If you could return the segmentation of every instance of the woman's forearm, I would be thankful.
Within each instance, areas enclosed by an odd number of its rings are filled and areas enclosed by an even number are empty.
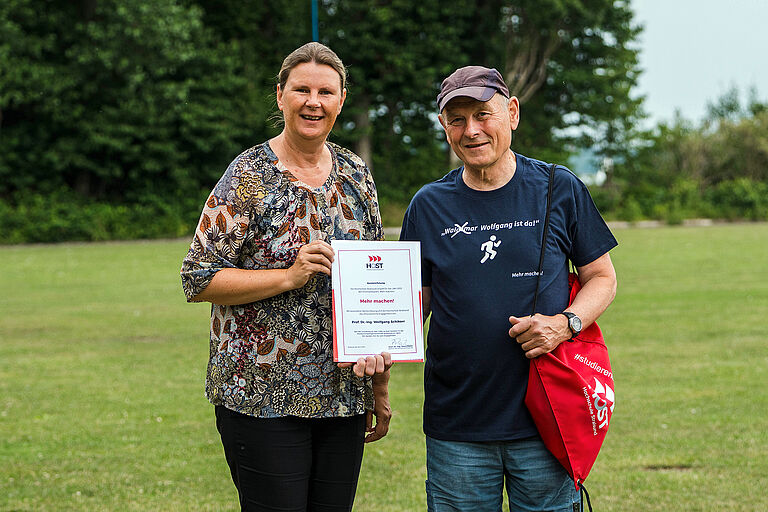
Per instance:
[[[205,289],[192,299],[196,301],[208,301],[216,304],[227,305],[244,304],[268,298],[290,290],[301,288],[317,273],[323,273],[330,276],[334,253],[331,245],[324,241],[318,240],[302,246],[299,250],[293,265],[286,269],[268,269],[250,270],[231,268],[219,270]]]
[[[206,288],[193,298],[194,301],[205,301],[223,305],[229,305],[244,304],[268,298],[293,289],[293,284],[288,278],[288,269],[247,270],[232,268],[226,268],[217,272]]]

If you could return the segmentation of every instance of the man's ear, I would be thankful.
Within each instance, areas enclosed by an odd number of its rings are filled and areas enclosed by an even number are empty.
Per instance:
[[[440,123],[444,130],[446,140],[450,145],[450,141],[448,137],[447,128],[446,122],[442,114],[438,114],[438,119]]]
[[[520,106],[518,98],[514,96],[512,96],[509,101],[509,106],[508,104],[510,119],[511,130],[516,130],[519,124],[520,118]]]

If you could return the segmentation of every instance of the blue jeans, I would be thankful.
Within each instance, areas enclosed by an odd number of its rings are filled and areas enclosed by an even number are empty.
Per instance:
[[[426,436],[428,478],[426,482],[428,512],[501,512],[503,498],[503,489],[506,484],[511,512],[523,511],[550,512],[572,512],[579,509],[580,495],[573,482],[565,470],[546,448],[538,436],[519,440],[496,442],[470,442],[442,441]]]

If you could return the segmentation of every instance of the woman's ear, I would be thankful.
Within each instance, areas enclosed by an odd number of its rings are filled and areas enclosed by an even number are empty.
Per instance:
[[[340,113],[344,103],[346,97],[347,91],[345,87],[344,89],[342,89],[341,99],[338,111]]]
[[[276,99],[278,108],[281,112],[283,110],[282,99],[282,91],[280,86],[278,83],[276,91]]]

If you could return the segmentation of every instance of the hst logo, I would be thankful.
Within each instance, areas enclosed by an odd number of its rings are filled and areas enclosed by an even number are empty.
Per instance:
[[[382,258],[377,255],[368,255],[369,261],[365,266],[366,269],[383,269],[383,265]]]
[[[593,404],[597,414],[598,428],[602,428],[607,427],[609,420],[609,409],[611,414],[614,409],[615,395],[613,389],[607,385],[603,385],[596,377],[595,380],[594,390],[592,394]]]

